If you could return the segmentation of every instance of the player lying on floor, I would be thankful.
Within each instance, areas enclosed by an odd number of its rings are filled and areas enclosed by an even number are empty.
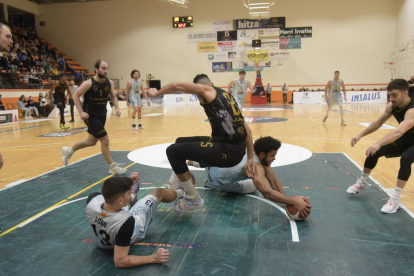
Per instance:
[[[137,198],[137,193],[139,189],[139,176],[137,172],[133,172],[130,177],[113,177],[106,180],[103,184],[101,189],[102,193],[93,193],[88,196],[86,208],[86,215],[93,231],[92,237],[93,243],[98,247],[104,249],[114,250],[114,263],[117,268],[124,268],[138,266],[151,263],[163,263],[168,261],[169,257],[169,250],[160,247],[154,255],[144,256],[139,256],[129,255],[130,245],[143,239],[160,202],[170,203],[183,197],[184,191],[179,189],[177,191],[169,189],[157,188],[152,191],[146,196],[138,201]],[[129,204],[131,208],[127,210]]]
[[[246,173],[247,155],[245,155],[241,162],[236,166],[229,168],[209,167],[205,168],[207,179],[206,184],[211,188],[222,191],[243,194],[252,193],[258,190],[266,198],[274,202],[292,205],[305,217],[309,215],[311,211],[311,205],[305,204],[305,197],[299,198],[295,198],[286,196],[280,182],[274,173],[270,165],[274,161],[278,150],[281,146],[281,142],[269,136],[267,137],[262,137],[254,142],[254,156],[256,171],[254,178],[249,178]],[[198,163],[194,161],[188,161],[188,165],[198,167]]]

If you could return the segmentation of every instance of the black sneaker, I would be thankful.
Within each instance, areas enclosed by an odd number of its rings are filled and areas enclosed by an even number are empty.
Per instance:
[[[135,124],[132,124],[131,126],[134,130],[138,129]]]
[[[139,129],[144,129],[144,128],[140,123],[138,126]]]
[[[74,122],[74,120],[70,120],[69,122]]]

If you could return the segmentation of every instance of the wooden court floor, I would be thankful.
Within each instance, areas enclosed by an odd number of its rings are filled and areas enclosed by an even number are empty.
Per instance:
[[[321,123],[325,110],[325,105],[289,105],[273,104],[270,111],[243,111],[244,117],[272,117],[289,119],[288,121],[271,123],[252,123],[250,127],[255,137],[270,135],[286,143],[304,147],[315,153],[343,152],[350,156],[354,161],[363,166],[366,149],[387,134],[390,130],[382,129],[362,139],[355,147],[351,148],[350,143],[351,138],[361,132],[365,127],[359,123],[369,123],[375,120],[383,111],[385,104],[345,104],[347,126],[340,126],[340,116],[337,107],[333,109],[326,123]],[[84,138],[87,134],[80,129],[78,133],[64,137],[38,137],[44,135],[61,132],[58,126],[58,119],[35,122],[31,120],[23,121],[19,124],[0,126],[0,148],[5,164],[0,173],[0,189],[11,183],[24,179],[29,179],[52,170],[63,165],[61,159],[61,147],[71,145],[78,140]],[[165,108],[160,106],[143,107],[142,123],[146,129],[132,130],[130,126],[131,122],[131,110],[123,110],[120,118],[108,115],[106,126],[110,139],[110,150],[132,151],[136,149],[152,145],[173,142],[178,136],[189,136],[210,135],[210,128],[208,123],[203,122],[205,115],[202,108],[198,106],[176,107]],[[394,189],[399,166],[399,158],[387,159],[381,158],[372,175],[384,188]],[[414,212],[414,178],[410,177],[401,199],[402,203]],[[101,152],[98,144],[94,147],[81,150],[75,153],[70,162],[74,162]],[[86,127],[80,118],[76,116],[75,123],[66,123],[73,129]],[[392,118],[385,124],[391,126],[398,126],[396,120]],[[245,110],[252,106],[244,105]],[[66,116],[67,121],[71,120]]]
[[[204,171],[193,171],[197,181],[196,187],[205,201],[204,207],[193,212],[178,214],[171,211],[169,204],[160,204],[143,241],[131,247],[131,255],[152,255],[160,245],[171,251],[170,261],[165,265],[149,265],[137,268],[120,270],[113,267],[113,253],[94,248],[90,241],[91,230],[84,213],[85,199],[89,193],[99,191],[101,182],[108,176],[108,168],[97,146],[76,152],[70,161],[70,166],[62,168],[61,148],[87,136],[82,120],[76,118],[76,123],[68,123],[72,129],[63,133],[58,127],[58,119],[38,121],[33,120],[14,125],[0,127],[1,150],[5,163],[0,175],[0,228],[0,275],[265,275],[336,275],[414,275],[411,262],[414,258],[414,237],[410,234],[414,226],[412,197],[414,193],[413,179],[409,181],[401,199],[402,203],[409,208],[392,215],[384,215],[379,211],[387,195],[370,180],[375,188],[355,196],[348,196],[345,191],[360,175],[366,148],[387,134],[391,130],[381,129],[360,141],[355,148],[350,148],[350,139],[364,129],[363,123],[371,123],[383,110],[385,105],[347,104],[345,118],[349,126],[341,126],[339,114],[335,108],[325,124],[321,123],[326,105],[274,105],[261,107],[245,105],[243,113],[255,137],[271,135],[286,144],[307,149],[312,152],[306,160],[273,169],[281,181],[287,195],[308,195],[313,207],[311,217],[304,221],[293,223],[280,213],[282,207],[266,200],[258,193],[242,196],[205,189],[202,184],[206,178]],[[106,126],[111,140],[111,148],[114,160],[125,164],[130,172],[141,171],[141,189],[138,196],[142,198],[152,190],[169,180],[170,169],[133,162],[126,156],[132,151],[155,145],[173,142],[179,136],[210,135],[210,128],[201,106],[167,107],[144,107],[142,123],[146,129],[131,130],[131,113],[124,109],[121,118],[109,115]],[[394,189],[400,159],[380,159],[372,177],[385,189]],[[143,159],[152,159],[156,154],[148,150]],[[386,124],[391,127],[397,126],[397,122],[391,118]],[[278,158],[289,157],[280,153]]]

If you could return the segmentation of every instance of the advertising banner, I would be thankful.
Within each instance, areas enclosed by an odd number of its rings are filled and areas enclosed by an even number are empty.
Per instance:
[[[269,19],[263,19],[263,28],[285,28],[285,24],[286,20],[285,17],[273,17]]]
[[[223,52],[236,51],[237,49],[237,41],[219,41],[221,42],[217,42],[218,52]]]
[[[241,30],[237,30],[237,40],[239,41],[243,41],[247,40],[250,41],[253,39],[279,39],[280,29],[278,28],[271,28],[269,29],[255,29]]]
[[[233,30],[229,31],[218,31],[217,34],[217,41],[237,41],[237,30]]]
[[[212,65],[212,71],[215,72],[233,72],[232,67],[232,62],[213,62]]]
[[[200,32],[196,33],[188,33],[187,42],[189,43],[202,42],[206,42],[217,41],[217,32]]]
[[[215,62],[225,62],[230,61],[243,60],[241,54],[237,52],[225,52],[221,53],[214,53],[208,54],[208,61]]]
[[[220,20],[218,21],[213,21],[213,28],[211,28],[215,31],[233,30],[233,20]]]
[[[269,60],[286,60],[290,58],[290,56],[289,51],[285,50],[269,50]]]
[[[312,27],[296,27],[294,28],[286,28],[280,29],[280,38],[305,38],[312,37]]]
[[[198,53],[209,52],[217,52],[217,42],[197,42],[197,51]]]
[[[258,59],[257,55],[260,55],[260,60],[263,61],[269,61],[268,50],[248,50],[247,55],[247,61],[255,61],[253,60]]]
[[[264,39],[260,41],[262,42],[261,49],[266,49],[270,50],[271,49],[278,50],[280,46],[279,45],[279,39]]]
[[[252,20],[248,19],[241,19],[239,20],[235,20],[236,22],[236,28],[237,30],[242,29],[259,29],[263,28],[263,20],[259,20],[255,19]]]
[[[288,38],[282,39],[281,37],[279,47],[280,50],[289,49],[301,49],[301,38]]]
[[[270,64],[270,67],[265,67],[264,70],[267,71],[277,71],[284,70],[284,67],[282,63],[273,62],[273,60]]]
[[[278,28],[270,28],[268,29],[259,29],[258,31],[258,35],[259,39],[279,39],[280,35],[280,29]]]

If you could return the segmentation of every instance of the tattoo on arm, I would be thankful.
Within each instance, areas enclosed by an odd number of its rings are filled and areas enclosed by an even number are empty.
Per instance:
[[[157,188],[150,192],[151,195],[153,195],[158,199],[162,198],[161,197],[161,194],[162,192],[160,188]]]

